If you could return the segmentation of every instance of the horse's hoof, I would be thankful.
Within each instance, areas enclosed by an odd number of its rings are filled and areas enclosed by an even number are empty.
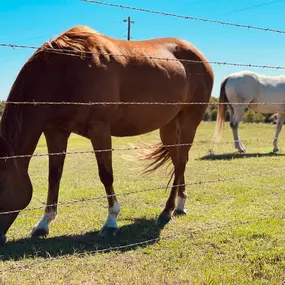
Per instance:
[[[183,210],[175,209],[174,214],[174,216],[183,216],[187,214],[185,210]]]
[[[103,227],[100,232],[99,235],[102,237],[113,237],[117,236],[119,232],[119,228],[113,227]]]
[[[160,214],[156,222],[156,226],[162,229],[163,228],[164,228],[166,224],[168,224],[171,219],[171,216],[169,216],[165,214]]]
[[[49,233],[49,231],[45,229],[41,228],[37,229],[33,229],[31,233],[29,234],[33,237],[46,237]]]
[[[6,235],[5,237],[4,235],[0,237],[0,246],[3,246],[5,244],[6,240]]]

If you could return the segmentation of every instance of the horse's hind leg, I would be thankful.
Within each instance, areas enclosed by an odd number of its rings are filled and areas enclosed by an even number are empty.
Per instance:
[[[117,217],[120,211],[120,207],[114,192],[113,185],[112,153],[111,148],[112,147],[110,126],[102,122],[98,122],[93,124],[89,131],[89,137],[92,143],[95,153],[97,161],[100,179],[104,186],[107,195],[108,205],[108,217],[105,223],[100,232],[100,235],[116,235],[118,232]],[[105,150],[107,149],[111,151],[104,151],[100,152],[100,150]]]
[[[65,154],[60,155],[49,155],[49,174],[48,193],[47,202],[44,214],[42,218],[38,224],[34,227],[31,233],[32,236],[44,236],[48,235],[49,231],[49,225],[51,221],[55,219],[57,212],[58,195],[59,191],[60,184],[65,158]],[[70,133],[56,127],[47,127],[44,132],[46,139],[48,151],[49,154],[53,153],[66,152],[68,139],[70,135]]]
[[[277,118],[276,131],[275,136],[273,141],[273,145],[274,147],[273,152],[275,152],[279,151],[278,142],[278,138],[283,126],[285,119],[285,114],[281,114],[279,113]]]
[[[233,110],[231,113],[230,125],[232,129],[234,140],[234,145],[237,150],[237,151],[241,153],[246,152],[246,150],[240,139],[239,135],[238,134],[238,127],[244,113],[246,106],[242,105],[234,105],[232,106]]]
[[[175,202],[180,184],[184,177],[184,173],[187,160],[187,157],[185,157],[183,162],[181,153],[186,151],[181,150],[189,147],[170,146],[166,148],[170,155],[172,162],[174,166],[174,179],[173,183],[168,200],[167,199],[166,205],[163,211],[160,215],[156,223],[161,227],[167,224],[170,220],[173,212],[175,208]],[[160,135],[163,145],[173,145],[180,144],[179,129],[179,121],[177,117],[167,125],[160,129]]]
[[[188,159],[188,154],[194,139],[197,128],[201,120],[205,110],[205,106],[191,106],[186,109],[174,120],[160,130],[160,134],[162,142],[165,145],[181,144],[181,146],[167,147],[169,153],[174,167],[174,180],[172,188],[164,210],[160,215],[157,222],[159,226],[163,226],[171,219],[173,211],[177,215],[186,213],[184,208],[187,196],[185,186],[185,180],[184,175],[186,166]],[[178,203],[175,209],[175,200],[178,193]]]
[[[184,174],[183,177],[180,182],[180,185],[178,189],[178,199],[176,207],[174,213],[175,216],[186,215],[185,204],[187,198],[187,194],[186,190]],[[188,162],[188,158],[187,156],[187,160]]]

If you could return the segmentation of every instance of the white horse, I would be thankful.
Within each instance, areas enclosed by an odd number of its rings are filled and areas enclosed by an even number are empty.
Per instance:
[[[273,152],[279,151],[278,142],[278,137],[285,120],[285,76],[266,76],[247,71],[243,71],[241,72],[233,73],[224,79],[221,85],[219,102],[224,104],[218,105],[218,113],[216,134],[216,138],[220,138],[221,136],[225,118],[225,103],[228,103],[230,114],[230,125],[232,129],[234,138],[234,145],[238,152],[246,152],[245,148],[242,143],[238,134],[238,127],[247,106],[256,112],[265,113],[278,113],[276,132],[273,142],[274,147]],[[266,103],[268,104],[253,104],[256,103]],[[245,103],[239,105],[234,103]],[[283,103],[281,104],[275,104],[277,103]]]

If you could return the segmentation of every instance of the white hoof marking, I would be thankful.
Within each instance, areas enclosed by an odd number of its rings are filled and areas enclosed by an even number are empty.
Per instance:
[[[109,208],[109,212],[108,217],[103,227],[104,228],[118,228],[117,221],[117,217],[119,213],[120,209],[119,203],[116,200],[112,208]]]
[[[176,208],[176,210],[183,211],[185,206],[186,198],[182,198],[178,196],[178,200]]]
[[[40,221],[36,224],[31,233],[32,235],[35,231],[39,230],[43,230],[48,233],[49,231],[49,226],[50,222],[54,220],[56,216],[56,214],[55,212],[52,212],[48,213],[44,213],[44,215]]]

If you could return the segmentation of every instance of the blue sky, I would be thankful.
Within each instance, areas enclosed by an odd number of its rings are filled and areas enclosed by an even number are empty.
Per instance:
[[[132,36],[134,40],[139,40],[160,37],[178,37],[188,40],[201,50],[210,61],[222,61],[268,65],[285,65],[285,35],[237,28],[169,17],[102,6],[94,4],[81,2],[77,0],[12,0],[6,1],[2,0],[0,7],[0,24],[1,28],[0,43],[9,43],[40,46],[43,42],[75,25],[81,24],[90,26],[102,33],[118,38],[125,39],[127,26],[123,21],[127,16],[131,16],[135,23],[132,27]],[[112,0],[108,2],[198,17],[203,17],[207,18],[271,28],[285,30],[285,1],[281,0],[271,4],[239,12],[237,11],[247,7],[269,2],[265,0],[241,0],[237,1],[223,0],[165,0],[161,1],[139,0]],[[5,101],[13,82],[23,64],[34,51],[25,49],[0,48],[0,99]],[[224,77],[233,72],[243,70],[243,68],[235,67],[212,65],[215,73],[215,84],[212,96],[218,96],[220,82]],[[254,68],[250,70],[269,75],[278,75],[285,72],[281,70],[258,69]]]

